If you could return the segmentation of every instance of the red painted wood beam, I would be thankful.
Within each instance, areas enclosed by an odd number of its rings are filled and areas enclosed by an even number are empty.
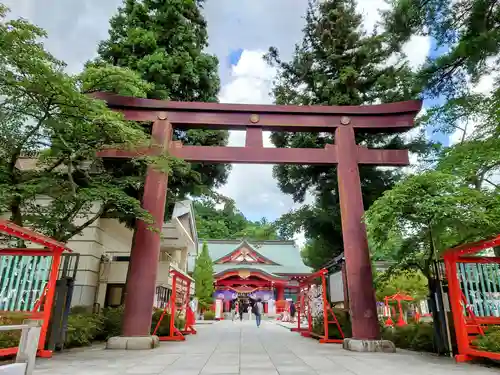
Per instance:
[[[364,147],[358,146],[358,157],[357,155],[358,164],[367,164],[383,166],[405,166],[410,164],[408,150],[404,150],[370,149]]]
[[[328,165],[337,163],[337,156],[335,150],[309,148],[305,149],[281,148],[232,147],[216,146],[212,147],[208,146],[192,146],[176,145],[176,147],[171,148],[170,152],[172,156],[192,162],[223,163],[256,164],[295,164],[318,165]]]
[[[217,286],[221,286],[242,285],[247,285],[266,286],[270,286],[271,282],[270,281],[260,280],[231,280],[223,279],[225,280],[220,280],[215,282]]]
[[[0,255],[9,256],[51,256],[53,255],[53,251],[47,248],[4,248],[0,249]]]
[[[288,164],[311,165],[332,165],[338,163],[337,150],[335,145],[327,145],[325,149],[313,148],[284,148],[244,147],[204,146],[186,146],[174,141],[170,150],[170,155],[191,162],[224,163],[255,164]],[[409,164],[408,150],[394,150],[368,149],[358,145],[358,164],[373,164],[383,166],[403,166]],[[157,155],[163,150],[154,147],[149,149],[145,148],[134,151],[118,149],[108,149],[98,152],[99,157],[118,158],[131,158],[146,155]]]
[[[71,249],[67,248],[66,245],[51,238],[29,229],[17,225],[12,222],[7,220],[1,219],[0,222],[0,233],[1,233],[36,243],[39,245],[45,246],[53,251],[63,251],[72,252]]]
[[[331,131],[340,126],[342,117],[348,117],[352,127],[365,131],[388,132],[403,132],[412,128],[416,114],[421,110],[422,101],[410,101],[386,104],[362,106],[328,106],[256,105],[186,102],[174,102],[119,96],[106,93],[96,93],[92,96],[106,101],[108,106],[123,113],[128,120],[143,121],[155,121],[159,111],[167,112],[168,119],[175,128],[200,128],[242,130],[254,127],[270,131],[288,131],[292,132],[315,131]]]

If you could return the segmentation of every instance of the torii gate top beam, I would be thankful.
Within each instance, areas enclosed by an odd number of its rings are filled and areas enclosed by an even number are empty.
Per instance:
[[[420,111],[422,104],[421,100],[416,100],[386,104],[359,106],[328,106],[264,105],[232,104],[192,102],[179,102],[127,97],[106,93],[93,93],[94,97],[106,101],[109,107],[123,113],[127,120],[144,121],[154,121],[158,119],[158,114],[165,111],[169,122],[176,128],[201,128],[239,130],[255,127],[267,131],[308,132],[332,132],[339,126],[343,125],[347,118],[352,127],[359,131],[384,133],[403,132],[413,128],[415,115]]]

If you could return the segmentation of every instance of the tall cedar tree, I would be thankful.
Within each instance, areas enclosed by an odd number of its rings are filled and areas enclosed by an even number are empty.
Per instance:
[[[200,305],[202,309],[207,309],[211,306],[213,299],[214,288],[213,263],[208,251],[208,245],[204,241],[201,252],[196,259],[193,275],[195,282],[195,295],[198,299]]]
[[[414,89],[414,75],[401,54],[394,54],[394,49],[386,42],[385,35],[375,33],[368,35],[362,31],[362,17],[356,13],[354,0],[332,0],[318,1],[310,0],[302,42],[296,45],[291,62],[282,61],[276,48],[272,47],[266,57],[267,62],[279,69],[273,92],[277,104],[320,105],[358,105],[414,99],[418,94]],[[274,167],[274,174],[282,191],[293,196],[295,201],[302,201],[309,190],[315,194],[314,204],[305,206],[282,217],[282,232],[288,236],[300,229],[304,230],[308,241],[303,253],[306,262],[316,269],[343,250],[336,167],[285,165]],[[377,169],[376,167],[362,166],[360,172],[365,210],[400,178],[399,171]],[[334,142],[333,135],[328,133],[317,134],[309,133],[272,133],[272,142],[278,147],[310,147],[323,148],[326,144]],[[425,142],[419,139],[405,145],[403,136],[356,134],[357,142],[369,147],[390,148],[410,147],[415,152],[425,150]]]
[[[208,44],[206,22],[200,10],[201,1],[189,0],[124,0],[123,6],[118,9],[118,13],[110,21],[109,39],[100,43],[98,50],[99,56],[95,63],[99,64],[103,62],[132,69],[140,74],[142,78],[154,86],[148,94],[148,98],[182,101],[216,102],[220,84],[218,73],[218,58],[202,51]],[[168,201],[169,205],[188,194],[200,194],[208,189],[225,184],[230,166],[226,165],[207,165],[199,163],[191,165],[191,173],[174,173],[169,179]],[[198,130],[175,130],[174,138],[186,144],[206,145],[211,146],[227,144],[228,131]]]

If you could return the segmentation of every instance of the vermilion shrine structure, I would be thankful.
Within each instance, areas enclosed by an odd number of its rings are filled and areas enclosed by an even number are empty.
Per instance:
[[[500,234],[493,238],[473,243],[466,244],[447,250],[443,256],[448,280],[449,296],[457,344],[457,350],[456,361],[461,362],[469,361],[479,357],[500,361],[500,353],[487,351],[476,346],[476,340],[485,335],[487,331],[500,325],[500,257],[485,256],[480,254],[483,250],[492,248],[500,245]]]
[[[9,314],[16,313],[29,319],[42,321],[37,351],[37,356],[50,358],[53,351],[45,349],[46,339],[48,335],[51,317],[56,291],[56,286],[62,254],[66,252],[72,252],[66,245],[46,236],[15,224],[6,220],[0,219],[0,235],[4,244],[9,237],[25,241],[38,247],[0,248],[0,256],[11,257],[4,266],[0,261],[0,276],[5,276],[0,281],[1,290],[7,294],[13,292],[17,295],[12,306],[5,311],[0,310],[0,314],[5,312]],[[31,292],[37,292],[31,284],[31,280],[27,279],[28,271],[31,268],[38,271],[37,266],[40,262],[41,258],[50,258],[50,272],[47,282],[39,280],[32,284],[36,284],[42,289],[35,300],[35,293],[25,299],[20,291],[25,288]],[[17,353],[18,347],[0,349],[0,357],[12,355]],[[11,276],[8,273],[12,269],[16,270]],[[33,307],[30,309],[30,300]],[[14,260],[14,256],[20,257]]]
[[[353,339],[378,340],[380,335],[372,279],[372,273],[365,228],[362,219],[364,212],[358,165],[400,166],[409,165],[408,150],[369,149],[356,144],[355,132],[395,133],[410,130],[413,126],[415,117],[421,108],[421,101],[414,101],[368,106],[287,106],[173,102],[117,96],[98,92],[95,97],[106,101],[110,108],[122,112],[127,120],[152,122],[152,143],[149,148],[132,151],[106,149],[100,153],[100,157],[115,158],[130,158],[142,155],[155,155],[166,153],[190,162],[223,163],[337,165],[343,236],[352,324]],[[150,335],[152,306],[154,299],[157,264],[160,250],[160,231],[164,216],[168,177],[150,167],[146,176],[143,199],[143,206],[154,218],[157,231],[148,229],[148,225],[142,221],[138,223],[135,243],[131,251],[123,330],[123,337]],[[172,139],[173,128],[246,130],[245,147],[186,146]],[[322,148],[263,148],[263,131],[300,132],[334,132],[335,143]]]

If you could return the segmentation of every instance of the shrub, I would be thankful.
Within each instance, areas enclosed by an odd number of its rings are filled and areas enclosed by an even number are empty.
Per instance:
[[[382,338],[393,342],[398,348],[418,351],[435,352],[434,339],[434,329],[432,324],[426,323],[413,323],[404,326],[388,327],[384,327],[382,330]]]
[[[106,340],[112,337],[121,335],[124,310],[124,306],[113,308],[104,308],[102,312],[103,328],[101,334],[96,339],[102,340]]]
[[[348,311],[344,309],[340,309],[332,309],[340,325],[345,337],[351,337],[352,333],[350,317]],[[324,319],[322,315],[313,319],[313,325],[312,329],[313,333],[320,335],[324,335]],[[342,337],[335,323],[329,323],[328,328],[328,334],[329,338],[334,339],[341,339]],[[329,321],[334,321],[334,320],[331,314],[329,314]]]
[[[161,336],[168,336],[170,333],[170,314],[166,313],[163,317],[157,332],[156,331],[156,335]],[[151,330],[152,334],[160,318],[163,313],[163,309],[155,309],[153,314]],[[174,323],[175,327],[179,329],[179,330],[183,330],[185,326],[185,320],[178,315],[177,316]]]
[[[426,323],[420,323],[418,324],[414,324],[418,327],[415,334],[413,339],[410,345],[410,349],[416,351],[432,352],[436,352],[436,348],[434,342],[434,328],[432,324]]]
[[[392,340],[396,347],[404,349],[411,349],[411,344],[417,332],[418,327],[413,324],[403,326],[397,326],[393,328],[392,335]]]
[[[70,314],[89,314],[93,312],[93,310],[92,306],[77,305],[79,306],[74,306],[70,308]]]
[[[104,322],[102,315],[98,314],[84,313],[79,314],[69,314],[68,319],[65,346],[67,348],[84,346],[89,345],[98,337],[102,334],[103,330]]]
[[[475,346],[480,350],[491,352],[500,352],[500,326],[494,326],[485,331],[485,336],[479,336],[471,343]]]
[[[205,311],[203,315],[205,321],[206,320],[215,320],[215,312],[211,311]]]
[[[21,330],[16,330],[12,331],[0,331],[0,349],[7,348],[16,347],[18,346],[21,334]],[[10,313],[0,315],[0,325],[17,325],[22,324],[24,320],[29,318],[29,315],[22,313],[8,312]]]

